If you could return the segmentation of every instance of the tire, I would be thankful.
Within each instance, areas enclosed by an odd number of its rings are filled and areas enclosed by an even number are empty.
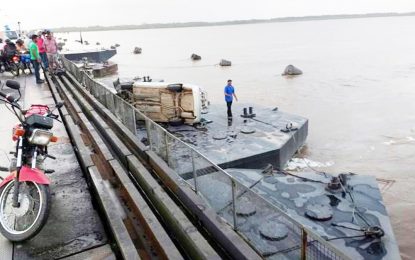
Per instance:
[[[26,66],[26,67],[29,71],[29,74],[33,74],[32,67],[31,63],[27,63]]]
[[[172,126],[178,126],[183,125],[183,119],[181,118],[173,118],[169,120],[169,124]]]
[[[25,69],[25,65],[22,63],[20,63],[16,66],[18,66],[19,70],[21,70],[22,73],[20,74],[26,74]]]
[[[10,72],[15,76],[19,76],[20,72],[20,70],[19,65],[18,67],[15,63],[11,63],[10,66]]]
[[[31,64],[29,63],[24,63],[23,66],[23,70],[26,75],[34,74],[33,73],[31,68]],[[26,72],[27,69],[29,72]]]
[[[167,89],[171,91],[177,92],[181,92],[183,88],[182,85],[183,84],[171,84],[167,86]]]
[[[21,213],[21,216],[17,216],[18,221],[15,220],[12,229],[7,223],[7,218],[5,213],[4,215],[5,206],[8,210],[12,209],[11,202],[12,195],[14,188],[14,180],[4,185],[0,190],[0,233],[9,240],[15,242],[19,242],[27,240],[38,234],[45,224],[49,215],[51,198],[49,186],[35,183],[30,181],[20,183],[19,193],[19,200],[22,204],[17,210],[21,209],[20,213],[13,212],[9,213],[15,216]],[[30,196],[21,197],[27,189],[27,192],[34,190],[34,192],[29,194],[38,198],[40,202],[36,203],[27,198]],[[23,230],[15,230],[20,229],[18,226],[24,224],[31,225]],[[31,217],[31,214],[27,214],[29,210],[36,211],[35,216]],[[35,218],[28,223],[24,221],[30,219]]]

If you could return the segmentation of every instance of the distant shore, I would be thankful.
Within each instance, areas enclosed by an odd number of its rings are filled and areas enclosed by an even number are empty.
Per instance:
[[[311,21],[320,20],[352,19],[367,18],[390,17],[415,16],[415,12],[410,12],[406,13],[379,13],[357,14],[331,15],[312,16],[296,17],[289,17],[266,19],[237,20],[233,21],[211,22],[195,22],[173,23],[159,23],[135,25],[127,25],[105,26],[74,27],[61,27],[52,29],[54,32],[58,32],[101,31],[124,30],[145,29],[173,28],[194,27],[219,26],[231,25],[264,23],[287,22]]]

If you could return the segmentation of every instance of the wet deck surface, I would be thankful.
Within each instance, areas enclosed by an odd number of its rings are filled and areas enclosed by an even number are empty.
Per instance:
[[[55,259],[78,254],[78,253],[107,244],[107,237],[100,219],[91,202],[91,196],[66,131],[63,124],[55,121],[53,130],[54,134],[59,137],[59,142],[49,145],[49,153],[55,156],[57,160],[46,159],[45,168],[54,169],[56,173],[48,174],[51,181],[52,208],[47,223],[40,233],[29,241],[14,244],[14,251],[12,244],[7,241],[0,235],[0,259],[19,259]],[[51,105],[55,104],[47,84],[35,85],[33,77],[20,77],[16,79],[20,81],[23,92],[23,99],[24,107],[37,103]],[[12,126],[16,123],[13,116],[4,106],[0,104],[0,109],[3,119],[0,128],[0,132],[3,137],[1,141],[1,163],[7,162],[3,150],[7,152],[14,148],[10,135]],[[7,75],[0,75],[2,81],[7,79]]]
[[[252,192],[259,194],[291,216],[296,220],[312,229],[323,238],[334,239],[331,243],[341,250],[348,256],[354,259],[399,259],[399,250],[377,182],[374,177],[361,175],[346,175],[347,181],[345,188],[350,192],[350,196],[340,189],[335,191],[328,190],[326,183],[330,182],[332,176],[314,173],[310,170],[292,173],[297,176],[278,173],[264,175],[261,170],[232,168],[226,171],[247,187],[253,187],[249,192],[245,188],[237,187],[237,212],[238,230],[244,234],[262,254],[270,254],[269,259],[281,259],[282,255],[290,259],[299,259],[299,249],[295,246],[299,244],[300,238],[300,231],[276,211],[262,203],[253,196]],[[229,201],[232,201],[230,182],[219,173],[213,173],[198,177],[200,191],[207,200],[217,211],[222,216],[229,221],[232,221],[232,213]],[[363,232],[354,230],[368,227],[368,225],[381,227],[386,234],[380,239],[371,237],[362,237]],[[323,255],[324,247],[317,244],[310,244],[309,248],[318,259],[330,259]],[[310,211],[312,216],[320,218],[316,220],[309,217]],[[361,237],[338,239],[342,237],[352,237],[359,236]],[[268,232],[271,225],[274,232]],[[337,224],[345,227],[333,226]]]
[[[253,112],[256,116],[251,119],[240,117],[244,108],[248,108],[250,104],[235,104],[233,107],[233,117],[230,121],[226,114],[226,106],[211,106],[208,113],[201,116],[208,122],[205,127],[197,129],[191,126],[169,127],[168,130],[185,142],[192,145],[200,152],[212,161],[223,168],[235,167],[242,168],[259,168],[263,167],[269,163],[273,164],[275,168],[282,169],[300,147],[304,145],[308,132],[308,120],[303,117],[291,114],[272,108],[266,108],[258,106],[254,106]],[[293,124],[294,130],[286,132],[280,131],[286,129],[287,125]]]

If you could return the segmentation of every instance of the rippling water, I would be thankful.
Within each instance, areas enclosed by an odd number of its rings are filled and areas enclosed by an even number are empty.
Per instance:
[[[169,81],[189,82],[203,86],[208,90],[211,101],[215,103],[223,103],[223,88],[228,78],[233,79],[240,102],[251,102],[273,107],[278,106],[282,110],[305,116],[310,119],[307,147],[303,152],[305,157],[328,166],[324,170],[337,173],[347,171],[371,175],[391,181],[391,186],[382,193],[404,258],[415,257],[415,250],[412,246],[415,240],[415,174],[415,36],[414,32],[415,16],[414,17],[382,18],[260,24],[213,27],[140,30],[83,33],[83,39],[93,43],[99,41],[103,47],[119,43],[118,53],[112,60],[119,64],[119,75],[124,78],[147,75]],[[287,64],[293,64],[305,72],[302,76],[291,78],[280,76]],[[231,60],[234,66],[222,68],[217,65],[222,58]],[[193,62],[188,58],[193,52],[202,55],[202,61]],[[135,46],[143,47],[142,55],[133,55],[132,51]],[[66,37],[72,40],[79,37],[79,33],[73,33]]]

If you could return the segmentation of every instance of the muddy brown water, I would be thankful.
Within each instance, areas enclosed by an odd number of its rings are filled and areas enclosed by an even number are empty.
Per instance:
[[[415,183],[414,167],[415,143],[415,39],[413,32],[414,17],[393,18],[381,18],[300,22],[210,27],[99,32],[84,33],[83,38],[91,42],[100,41],[102,46],[109,46],[119,42],[118,54],[111,60],[119,64],[119,75],[123,78],[148,75],[154,78],[161,78],[171,82],[191,82],[205,87],[212,102],[224,105],[224,117],[226,112],[223,97],[223,88],[228,78],[232,78],[240,102],[256,103],[272,107],[278,106],[282,110],[310,118],[307,146],[302,153],[308,159],[330,165],[319,170],[337,173],[347,171],[375,176],[380,179],[380,186],[384,189],[383,195],[400,248],[402,257],[408,259],[415,257],[415,250],[412,245],[415,240],[415,196],[413,191]],[[304,75],[288,78],[280,75],[288,64],[292,64],[303,70]],[[233,61],[231,67],[222,68],[217,65],[222,58]],[[192,52],[202,56],[202,60],[193,62],[189,59]],[[144,50],[140,55],[131,54],[136,45]],[[77,39],[79,33],[65,35],[70,39]]]

